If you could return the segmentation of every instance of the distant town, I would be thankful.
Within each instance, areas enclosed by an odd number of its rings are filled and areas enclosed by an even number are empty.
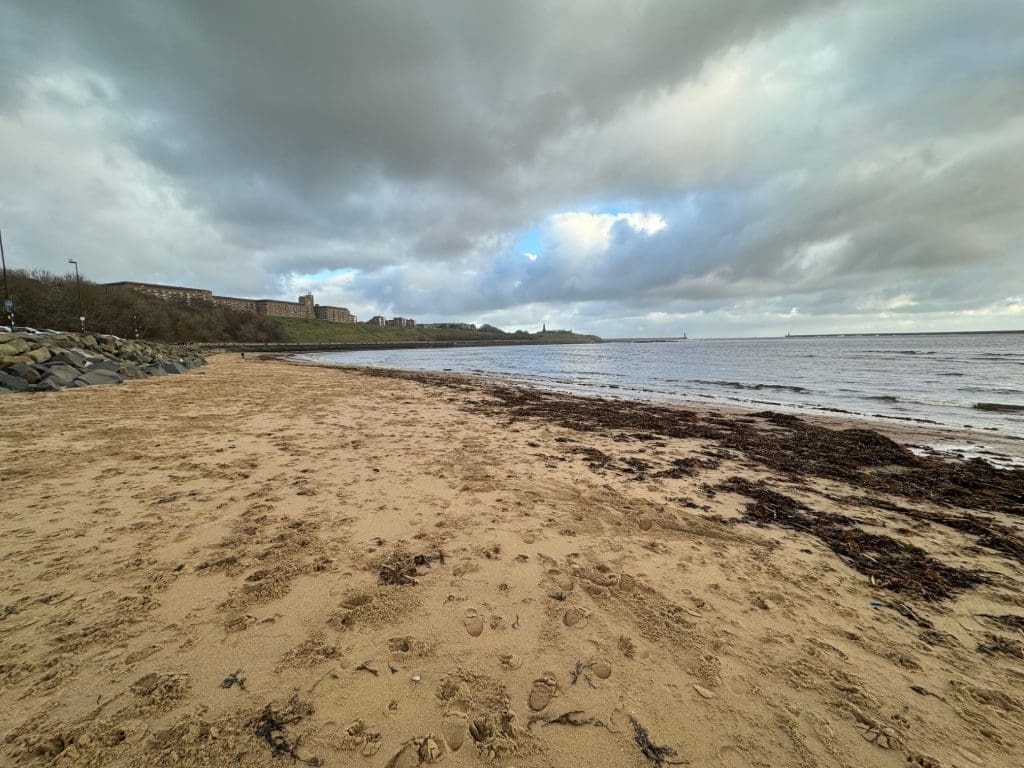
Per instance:
[[[246,312],[252,312],[261,316],[312,319],[335,323],[358,323],[357,318],[347,308],[317,304],[312,293],[299,296],[297,302],[268,299],[254,299],[213,295],[211,290],[177,286],[127,281],[105,283],[106,287],[130,290],[167,300],[182,302],[189,304],[200,303]],[[417,324],[413,318],[395,317],[390,319],[377,315],[364,322],[368,325],[400,327],[413,327]],[[446,327],[476,329],[476,325],[465,323],[435,323],[423,327]]]

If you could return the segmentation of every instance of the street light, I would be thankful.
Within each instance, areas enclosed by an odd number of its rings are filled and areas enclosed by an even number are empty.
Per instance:
[[[79,275],[78,264],[77,260],[69,259],[68,262],[75,265],[75,267],[78,301],[80,313],[81,333],[85,335],[85,321],[84,308],[82,302],[80,277]]]
[[[11,299],[8,285],[6,265],[2,239],[2,232],[0,232],[0,265],[2,265],[2,272],[5,298],[4,299],[4,310],[8,317],[8,323],[12,328],[14,325],[14,317],[13,300]]]

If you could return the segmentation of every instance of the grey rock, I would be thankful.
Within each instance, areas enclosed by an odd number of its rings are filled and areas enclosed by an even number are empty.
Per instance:
[[[117,362],[110,360],[102,360],[96,361],[90,363],[87,370],[91,371],[96,370],[103,370],[115,372],[119,371],[120,366]]]
[[[123,379],[119,374],[114,371],[104,370],[90,370],[77,378],[73,383],[84,382],[88,385],[117,384],[122,383]]]
[[[51,350],[44,346],[40,346],[25,353],[25,355],[37,363],[41,363],[50,359],[52,355]]]
[[[46,369],[47,377],[51,376],[57,379],[58,383],[65,385],[69,384],[81,375],[81,371],[73,366],[61,363],[52,363],[42,366]]]
[[[34,384],[40,381],[43,374],[39,371],[37,367],[29,364],[19,363],[8,367],[5,370],[8,374],[17,376],[23,379],[30,385]]]
[[[156,376],[162,376],[167,375],[167,373],[162,366],[156,365],[149,365],[141,369],[146,375],[151,377]]]
[[[51,357],[52,361],[80,367],[84,367],[87,362],[86,356],[77,350],[69,349],[62,349]]]
[[[0,356],[15,356],[23,354],[30,349],[30,345],[25,339],[18,337],[14,337],[0,345]]]
[[[122,364],[122,365],[117,372],[126,380],[133,379],[141,379],[146,378],[146,374],[138,367],[130,364]]]
[[[29,391],[34,392],[52,392],[61,391],[62,387],[51,377],[51,378],[36,383],[29,386]]]
[[[28,382],[19,376],[13,375],[4,371],[0,371],[0,392],[5,390],[17,392],[24,391],[29,387]]]
[[[164,371],[171,374],[181,374],[186,372],[185,367],[179,363],[171,362],[163,364]]]

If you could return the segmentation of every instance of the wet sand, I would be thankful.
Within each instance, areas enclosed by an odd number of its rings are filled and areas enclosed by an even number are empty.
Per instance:
[[[786,416],[610,403],[506,388],[461,377],[349,370],[222,356],[190,375],[0,400],[0,764],[35,766],[366,765],[654,766],[660,763],[723,766],[1015,766],[1024,737],[1024,476],[919,458],[862,425],[833,421],[830,426]]]

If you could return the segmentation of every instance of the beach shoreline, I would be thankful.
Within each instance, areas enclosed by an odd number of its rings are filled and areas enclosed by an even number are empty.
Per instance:
[[[331,366],[300,361],[223,354],[184,376],[0,400],[2,491],[7,513],[0,521],[0,760],[26,766],[275,765],[294,759],[327,766],[609,765],[637,768],[680,759],[695,765],[1012,766],[1024,726],[1024,474],[915,456],[902,446],[933,430],[896,425],[881,432],[856,419],[793,416],[706,404],[683,408],[626,400],[604,401],[518,387],[482,377]]]
[[[535,381],[485,373],[442,372],[323,362],[304,358],[300,355],[268,353],[266,358],[286,363],[352,371],[370,371],[375,375],[407,377],[413,380],[443,384],[447,380],[492,386],[507,386],[553,392],[567,396],[607,400],[613,402],[643,402],[702,413],[715,411],[739,418],[758,412],[773,411],[791,414],[809,422],[836,429],[862,427],[876,431],[910,447],[921,454],[956,460],[981,458],[1003,468],[1024,466],[1024,440],[1015,436],[969,426],[948,426],[924,419],[903,418],[880,414],[867,414],[825,409],[809,405],[803,407],[768,404],[720,401],[696,395],[669,399],[646,396],[642,391],[618,392],[579,392],[567,387],[541,386]]]

